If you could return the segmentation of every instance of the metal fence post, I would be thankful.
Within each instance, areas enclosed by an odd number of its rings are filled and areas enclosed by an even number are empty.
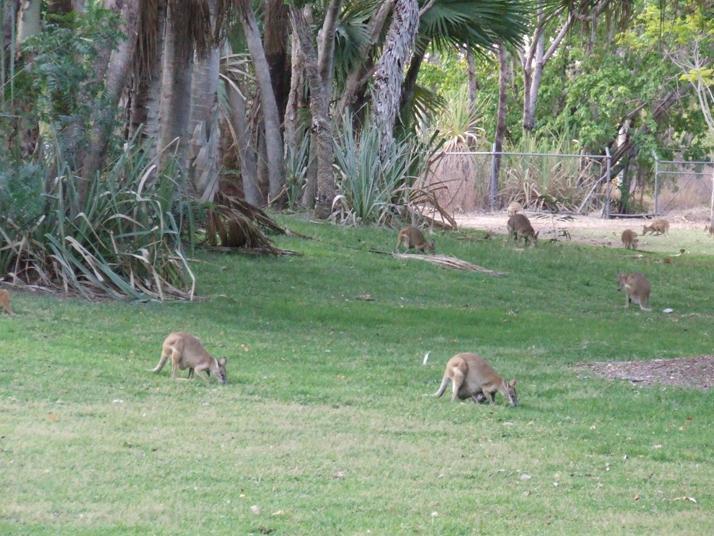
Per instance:
[[[498,186],[498,177],[500,170],[500,165],[497,165],[496,148],[496,142],[494,142],[492,146],[492,158],[491,175],[489,191],[489,201],[490,209],[493,213],[496,208],[496,197]]]
[[[656,152],[652,149],[652,153],[654,160],[655,167],[654,186],[654,216],[658,215],[658,208],[659,202],[658,204],[659,182],[659,161]]]
[[[605,149],[606,155],[606,178],[607,182],[606,195],[605,209],[603,214],[605,219],[610,219],[610,214],[611,196],[612,178],[610,177],[611,169],[611,155],[608,147],[606,145]]]

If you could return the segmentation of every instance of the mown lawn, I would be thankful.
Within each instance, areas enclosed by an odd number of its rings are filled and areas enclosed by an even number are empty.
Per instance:
[[[582,362],[693,356],[714,353],[714,278],[711,255],[686,255],[663,264],[659,255],[564,244],[543,244],[525,251],[475,231],[436,236],[438,250],[509,274],[500,278],[445,269],[368,252],[369,248],[392,250],[396,234],[384,230],[338,228],[284,216],[281,222],[316,239],[278,238],[279,245],[305,254],[297,257],[261,258],[199,252],[194,265],[204,300],[194,303],[152,304],[94,303],[16,292],[16,317],[0,317],[0,534],[23,534],[714,534],[714,393],[672,388],[644,388],[587,377],[572,366]],[[520,407],[477,405],[433,398],[446,360],[457,351],[477,351],[505,376],[518,378]],[[201,337],[210,353],[228,356],[229,385],[171,381],[168,366],[159,376],[148,372],[158,361],[161,342],[172,329],[189,331]],[[623,270],[642,270],[652,281],[652,313],[623,309],[624,297],[616,291],[616,273]]]

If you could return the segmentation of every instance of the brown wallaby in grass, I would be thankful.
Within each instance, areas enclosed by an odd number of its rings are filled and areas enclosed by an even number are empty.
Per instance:
[[[507,227],[509,235],[517,242],[520,237],[523,237],[526,245],[531,241],[536,245],[539,232],[535,232],[528,218],[522,214],[516,214],[508,218]]]
[[[199,339],[189,333],[179,332],[173,332],[168,335],[163,343],[160,361],[151,372],[159,373],[170,357],[172,361],[172,378],[176,379],[177,370],[189,368],[188,378],[192,378],[194,373],[205,371],[207,376],[215,376],[222,384],[226,384],[226,366],[227,358],[214,359],[203,347]]]
[[[668,232],[670,224],[666,219],[655,219],[649,226],[643,225],[643,236],[649,232],[653,234],[660,235]]]
[[[518,213],[523,211],[523,208],[521,204],[516,201],[513,201],[508,205],[507,210],[507,215],[512,216]]]
[[[626,249],[636,249],[638,244],[637,234],[633,231],[628,229],[622,232],[621,239]]]
[[[518,404],[515,386],[516,380],[508,382],[498,375],[485,359],[473,353],[459,353],[449,359],[446,365],[441,385],[434,396],[441,397],[447,388],[449,383],[452,382],[452,400],[470,398],[475,402],[480,402],[484,397],[487,402],[495,402],[495,392],[500,392],[509,402],[512,407]]]
[[[10,295],[8,291],[0,288],[0,307],[3,311],[9,315],[14,315],[11,305]]]
[[[625,289],[626,301],[625,308],[628,308],[631,302],[638,304],[642,310],[650,310],[648,306],[651,288],[650,284],[646,277],[641,273],[637,272],[631,273],[622,273],[618,274],[618,291]]]
[[[428,251],[433,253],[435,249],[433,240],[430,242],[426,240],[422,232],[417,228],[413,226],[407,226],[399,231],[397,240],[396,249],[399,251],[403,245],[406,245],[408,249],[415,249],[424,252]]]

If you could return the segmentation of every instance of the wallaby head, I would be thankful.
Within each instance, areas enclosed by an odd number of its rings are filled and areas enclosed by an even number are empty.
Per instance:
[[[212,361],[210,368],[210,374],[216,377],[221,384],[226,384],[227,380],[227,374],[226,370],[227,358],[225,357],[221,357]]]

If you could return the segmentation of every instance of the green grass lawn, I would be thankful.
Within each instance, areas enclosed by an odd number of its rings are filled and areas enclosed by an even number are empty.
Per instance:
[[[645,388],[583,376],[572,365],[591,361],[666,358],[714,353],[712,256],[689,254],[664,264],[660,255],[559,243],[523,250],[475,231],[436,236],[437,250],[508,274],[500,279],[367,252],[369,248],[392,250],[395,232],[311,224],[296,217],[282,217],[281,222],[316,239],[278,238],[277,245],[304,253],[297,257],[261,258],[199,252],[194,265],[204,300],[194,303],[151,304],[95,303],[15,292],[15,318],[0,315],[0,534],[23,534],[697,534],[714,534],[714,393],[672,388]],[[433,398],[447,358],[459,351],[477,351],[507,378],[518,378],[520,407],[508,408],[499,394],[493,406]],[[210,353],[229,356],[227,386],[169,379],[170,366],[157,376],[148,371],[158,362],[162,338],[175,329],[199,335]],[[616,273],[625,270],[644,271],[653,285],[651,313],[623,309],[624,297],[616,291]],[[368,292],[374,301],[357,299]]]

